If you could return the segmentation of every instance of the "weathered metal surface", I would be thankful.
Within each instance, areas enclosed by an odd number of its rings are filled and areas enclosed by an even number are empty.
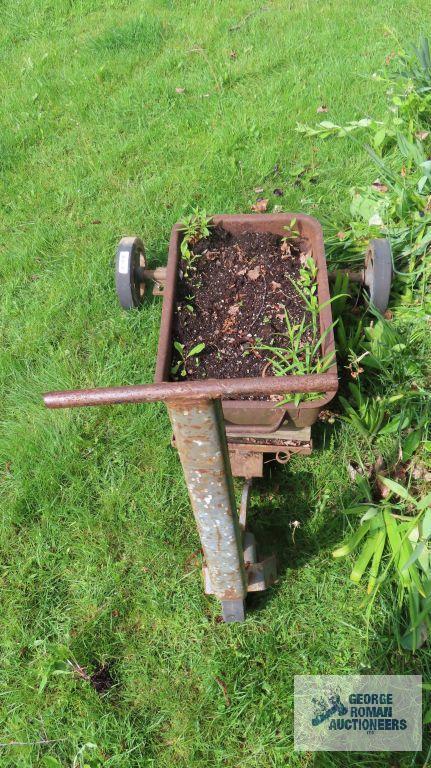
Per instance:
[[[311,438],[311,427],[305,427],[298,429],[291,429],[284,423],[276,432],[270,431],[266,432],[244,431],[240,432],[229,427],[226,430],[228,443],[236,443],[247,442],[253,440],[258,443],[263,443],[267,440],[273,442],[278,440],[289,441],[296,445],[299,442],[309,442]],[[244,438],[243,442],[240,438]]]
[[[256,558],[256,552],[252,550],[252,544],[249,539],[249,546],[244,550],[244,555],[246,567],[247,585],[247,593],[263,591],[273,584],[277,581],[276,557],[273,555],[261,561],[250,560],[245,558]],[[210,595],[214,594],[208,568],[205,566],[203,570],[204,574],[205,594]]]
[[[319,223],[315,218],[301,214],[289,213],[279,214],[262,214],[216,215],[212,217],[213,222],[235,235],[246,231],[269,232],[285,236],[286,228],[294,217],[296,221],[295,227],[299,230],[301,236],[309,240],[313,257],[318,267],[318,298],[320,306],[320,331],[322,335],[326,333],[323,346],[323,356],[335,351],[329,290],[322,229]],[[223,411],[229,427],[234,423],[245,429],[249,425],[266,430],[275,429],[279,426],[283,412],[286,419],[294,426],[308,426],[316,420],[322,407],[332,399],[335,393],[332,382],[336,376],[335,355],[334,363],[320,380],[319,387],[312,391],[324,393],[323,397],[315,401],[305,402],[297,406],[291,403],[278,407],[268,400],[254,401],[235,399],[223,400]],[[172,330],[179,261],[181,256],[180,247],[182,237],[181,224],[177,223],[173,227],[170,241],[156,366],[155,381],[159,383],[169,380],[171,364],[172,344]],[[263,393],[259,386],[259,378],[251,378],[249,394]],[[246,393],[239,391],[230,395],[241,395]]]
[[[164,296],[164,289],[166,281],[166,267],[158,267],[153,270],[148,269],[144,269],[140,270],[139,277],[142,282],[146,281],[150,281],[153,283],[153,287],[152,292],[154,296]]]
[[[209,400],[197,402],[180,403],[168,402],[168,409],[197,527],[201,541],[213,593],[222,601],[235,601],[244,599],[247,591],[241,536],[236,508],[220,401]]]
[[[236,446],[232,446],[228,443],[229,449],[229,453],[231,465],[231,470],[234,477],[242,477],[248,479],[255,477],[263,477],[263,455],[250,450],[236,450]]]
[[[272,395],[290,392],[318,392],[324,389],[336,392],[338,385],[337,376],[317,375],[292,376],[255,379],[242,378],[221,380],[213,379],[195,381],[167,382],[156,384],[50,392],[43,396],[45,404],[48,408],[63,408],[145,402],[166,401],[184,402],[193,399],[213,399],[235,395],[250,395],[261,394]]]
[[[247,530],[244,535],[243,548],[244,556],[244,560],[246,571],[250,568],[250,566],[256,562],[257,560],[256,539],[253,533]]]
[[[240,505],[239,520],[239,524],[241,531],[245,531],[248,506],[251,492],[252,483],[252,479],[248,479],[244,484],[241,499]]]
[[[221,605],[222,609],[222,615],[224,622],[228,623],[239,622],[244,621],[245,617],[245,611],[244,600],[223,600]]]
[[[254,592],[263,591],[276,582],[277,577],[276,570],[276,557],[273,555],[264,560],[256,563],[252,563],[247,570],[248,580],[248,592]]]

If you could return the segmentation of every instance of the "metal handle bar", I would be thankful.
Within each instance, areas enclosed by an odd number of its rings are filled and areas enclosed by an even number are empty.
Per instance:
[[[335,392],[338,388],[338,380],[331,372],[326,374],[294,375],[283,377],[263,377],[259,380],[243,378],[220,380],[213,379],[181,382],[170,382],[155,384],[50,392],[43,395],[45,405],[49,408],[62,408],[162,401],[185,402],[192,400],[209,400],[221,397],[263,395],[280,395],[288,393],[306,393]]]

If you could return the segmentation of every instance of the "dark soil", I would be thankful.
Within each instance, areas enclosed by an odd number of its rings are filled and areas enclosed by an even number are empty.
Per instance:
[[[100,694],[106,693],[114,684],[114,680],[111,673],[110,665],[104,665],[104,666],[95,671],[90,677],[90,681],[93,688]]]
[[[199,343],[205,343],[205,349],[196,357],[190,357],[185,364],[188,379],[258,377],[264,374],[272,375],[267,365],[268,353],[256,350],[253,345],[257,339],[276,346],[286,346],[286,339],[281,336],[285,331],[285,309],[292,323],[300,323],[306,312],[304,302],[288,278],[298,280],[301,262],[310,250],[310,243],[304,239],[284,242],[282,237],[268,233],[245,233],[235,237],[219,227],[215,227],[208,238],[201,239],[191,249],[197,256],[190,269],[181,259],[173,326],[173,338],[183,344],[186,353]],[[173,362],[178,361],[178,353],[174,350]]]

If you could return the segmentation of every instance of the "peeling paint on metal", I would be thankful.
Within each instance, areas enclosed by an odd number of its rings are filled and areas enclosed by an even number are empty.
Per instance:
[[[221,600],[244,598],[247,592],[247,580],[245,571],[241,536],[235,502],[221,405],[219,400],[208,400],[197,403],[189,402],[187,409],[173,402],[167,404],[198,530],[214,594]]]

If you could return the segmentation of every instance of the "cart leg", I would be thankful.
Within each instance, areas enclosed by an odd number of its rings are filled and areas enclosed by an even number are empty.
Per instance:
[[[170,400],[167,405],[194,514],[200,537],[213,592],[222,603],[224,621],[242,621],[244,617],[244,600],[247,593],[247,582],[241,536],[233,489],[233,484],[221,405],[220,400],[195,400],[188,403],[176,403]]]
[[[224,622],[228,623],[237,622],[242,622],[245,618],[245,608],[243,600],[222,600],[221,604],[222,610],[222,615]]]

